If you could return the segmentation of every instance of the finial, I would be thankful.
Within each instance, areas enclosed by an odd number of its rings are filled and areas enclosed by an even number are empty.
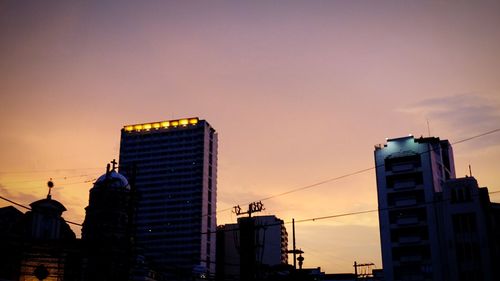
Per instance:
[[[51,199],[51,190],[54,186],[54,184],[52,180],[52,179],[51,177],[47,183],[48,189],[49,189],[47,197],[47,199]]]

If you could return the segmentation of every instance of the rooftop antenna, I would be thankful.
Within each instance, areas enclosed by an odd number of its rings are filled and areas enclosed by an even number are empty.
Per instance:
[[[51,190],[54,186],[54,184],[52,180],[52,179],[51,177],[47,183],[48,188],[49,190],[47,195],[47,199],[51,199]]]
[[[469,163],[469,173],[470,177],[472,177],[472,173],[471,166]]]
[[[429,121],[430,120],[426,119],[427,122],[428,136],[431,137],[431,134]]]

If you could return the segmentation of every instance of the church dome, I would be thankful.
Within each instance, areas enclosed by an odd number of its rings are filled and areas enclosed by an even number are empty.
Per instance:
[[[94,184],[94,188],[104,188],[121,189],[130,190],[130,186],[127,180],[124,176],[113,170],[99,177]]]

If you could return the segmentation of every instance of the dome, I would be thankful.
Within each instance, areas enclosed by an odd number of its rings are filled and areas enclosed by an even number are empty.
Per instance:
[[[97,188],[101,187],[106,188],[121,189],[130,190],[130,186],[127,179],[124,176],[113,170],[99,177],[94,184],[94,187]]]

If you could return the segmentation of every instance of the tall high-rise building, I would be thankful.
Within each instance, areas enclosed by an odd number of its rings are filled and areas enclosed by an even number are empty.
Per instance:
[[[455,177],[455,173],[452,148],[448,141],[437,138],[415,138],[410,136],[401,138],[389,139],[385,145],[380,145],[375,148],[375,154],[380,232],[384,273],[386,280],[445,280],[445,262],[441,248],[446,242],[442,240],[442,231],[439,218],[439,212],[436,206],[436,194],[442,192],[444,181]]]
[[[146,258],[161,271],[169,275],[171,279],[183,280],[191,277],[192,273],[211,274],[215,272],[216,189],[217,177],[217,134],[207,121],[196,118],[181,119],[124,126],[121,132],[121,140],[119,166],[120,173],[126,176],[137,192],[136,221],[136,245],[141,248]]]

